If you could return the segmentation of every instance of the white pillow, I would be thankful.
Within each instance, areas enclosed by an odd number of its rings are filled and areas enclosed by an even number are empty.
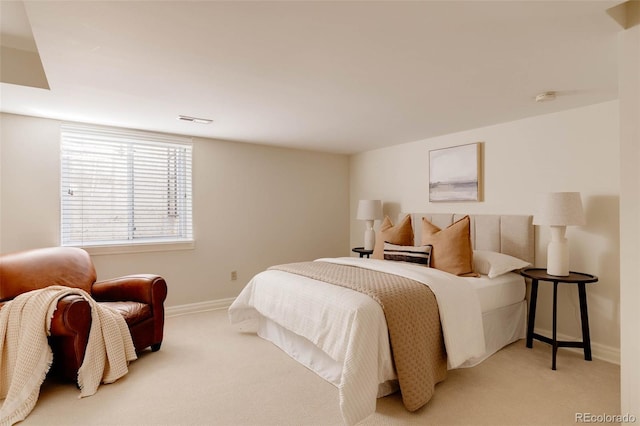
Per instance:
[[[474,271],[481,274],[486,275],[490,278],[493,278],[509,272],[523,268],[531,265],[531,264],[518,258],[497,252],[482,250],[473,250],[473,263]]]

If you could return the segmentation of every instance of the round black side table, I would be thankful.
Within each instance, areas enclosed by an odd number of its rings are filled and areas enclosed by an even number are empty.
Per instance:
[[[353,252],[358,253],[359,253],[359,257],[362,258],[366,256],[368,258],[370,258],[370,256],[373,252],[373,250],[365,250],[364,247],[356,247],[352,249]]]
[[[526,346],[532,348],[534,339],[550,344],[552,347],[552,370],[556,370],[556,355],[559,347],[566,347],[583,348],[585,360],[591,361],[592,359],[588,318],[588,314],[586,292],[585,284],[598,282],[598,278],[594,275],[577,272],[570,272],[568,276],[559,276],[549,275],[545,268],[526,268],[520,271],[522,276],[532,279],[531,295],[530,300]],[[559,283],[568,284],[574,284],[578,286],[581,318],[582,334],[582,342],[566,341],[557,341],[557,289]],[[553,306],[552,337],[543,336],[534,332],[538,286],[539,281],[545,281],[553,283]]]

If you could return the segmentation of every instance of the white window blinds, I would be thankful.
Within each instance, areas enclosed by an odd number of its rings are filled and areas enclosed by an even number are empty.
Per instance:
[[[87,246],[192,241],[192,146],[190,138],[162,135],[136,131],[80,125],[65,124],[61,128],[61,245]]]

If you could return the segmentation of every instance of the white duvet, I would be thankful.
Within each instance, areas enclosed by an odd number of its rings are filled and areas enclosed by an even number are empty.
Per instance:
[[[266,317],[292,332],[309,340],[336,362],[342,365],[341,375],[338,386],[342,416],[346,424],[354,424],[364,419],[375,411],[379,383],[384,382],[392,372],[385,371],[390,356],[388,334],[383,312],[379,305],[366,295],[344,288],[276,270],[269,270],[256,275],[241,292],[229,309],[229,316],[232,323],[237,324]],[[399,275],[429,285],[437,300],[447,354],[449,369],[460,367],[467,360],[480,356],[485,353],[485,342],[480,304],[476,293],[462,278],[431,268],[400,262],[345,257],[317,260],[366,268]]]

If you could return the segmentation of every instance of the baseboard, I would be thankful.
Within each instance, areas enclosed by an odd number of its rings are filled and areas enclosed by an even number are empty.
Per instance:
[[[236,298],[227,298],[225,299],[221,299],[174,306],[165,307],[165,316],[169,317],[207,311],[223,309],[227,309]]]
[[[620,349],[598,343],[591,340],[592,357],[601,360],[619,365],[620,365]],[[557,339],[564,341],[580,341],[581,337],[570,336],[562,333],[557,333]],[[552,331],[550,330],[535,328],[535,333],[548,337],[552,336]],[[579,353],[584,353],[583,349],[579,348],[568,348],[564,347],[560,349],[573,351]]]

